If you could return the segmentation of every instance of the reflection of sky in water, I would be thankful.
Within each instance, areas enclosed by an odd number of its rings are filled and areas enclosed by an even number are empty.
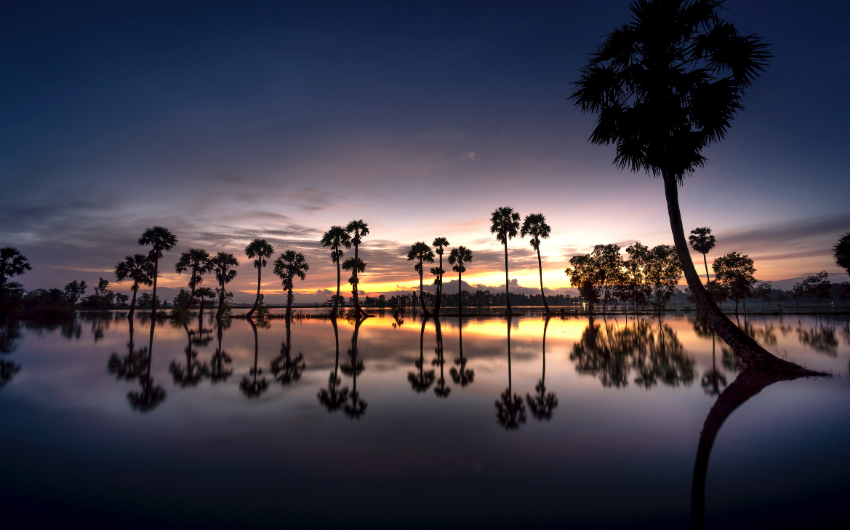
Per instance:
[[[82,318],[79,329],[25,329],[5,359],[21,367],[0,392],[0,436],[4,455],[0,463],[0,497],[7,513],[158,524],[190,523],[210,528],[256,520],[277,524],[451,526],[481,522],[496,526],[599,525],[687,526],[696,443],[714,397],[705,392],[700,381],[712,368],[712,337],[698,334],[687,318],[669,316],[664,319],[596,319],[594,340],[590,341],[587,319],[551,319],[547,327],[545,387],[558,398],[550,421],[539,421],[529,412],[517,431],[507,432],[497,423],[495,402],[508,385],[507,322],[493,318],[463,322],[463,355],[475,378],[464,388],[449,377],[459,355],[459,330],[456,318],[441,321],[446,400],[433,393],[440,375],[434,322],[426,322],[423,344],[424,371],[435,370],[435,382],[423,393],[415,393],[408,378],[420,357],[421,321],[408,317],[400,327],[389,316],[366,320],[358,332],[358,357],[366,368],[357,377],[357,391],[368,407],[359,421],[321,407],[317,395],[335,366],[334,332],[330,322],[311,320],[291,324],[291,359],[302,353],[306,367],[299,380],[281,386],[269,368],[287,340],[284,320],[258,330],[258,366],[269,387],[250,401],[238,386],[254,364],[254,333],[248,322],[236,320],[222,332],[222,348],[232,357],[232,376],[213,385],[206,377],[195,386],[179,387],[169,371],[172,361],[185,368],[185,348],[199,326],[159,323],[155,330],[151,370],[154,384],[163,387],[167,398],[149,413],[133,412],[126,393],[139,390],[139,381],[119,381],[106,372],[109,355],[127,353],[128,326],[125,320],[105,321]],[[724,423],[710,456],[706,498],[709,523],[744,526],[759,516],[784,524],[840,519],[849,484],[846,448],[850,442],[850,388],[846,376],[850,351],[850,330],[845,320],[786,317],[749,320],[745,323],[766,347],[808,367],[834,372],[836,378],[773,384],[742,406]],[[541,377],[544,319],[527,317],[511,320],[511,390],[520,396],[533,395]],[[635,344],[644,350],[644,366],[655,366],[657,383],[648,390],[636,382],[638,356],[621,354]],[[212,341],[196,342],[197,362],[208,365],[219,343],[214,324],[206,321]],[[339,365],[348,363],[354,324],[339,321]],[[716,342],[714,367],[730,384],[737,375]],[[134,348],[148,347],[150,322],[135,321]],[[605,367],[617,362],[620,387],[603,387]],[[340,388],[352,389],[354,379],[339,369]],[[577,365],[604,368],[577,374]]]

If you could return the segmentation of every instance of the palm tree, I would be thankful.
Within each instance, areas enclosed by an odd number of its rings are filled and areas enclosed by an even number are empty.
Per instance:
[[[202,249],[190,249],[181,253],[180,259],[175,265],[175,271],[179,274],[187,270],[191,270],[190,280],[188,284],[191,290],[189,300],[183,309],[184,311],[188,309],[194,301],[197,286],[203,282],[202,276],[211,271],[211,266],[209,262],[210,256],[208,252]]]
[[[124,281],[128,279],[133,280],[133,286],[131,287],[132,297],[128,319],[132,321],[134,314],[138,290],[140,285],[152,285],[155,272],[153,263],[143,254],[127,255],[123,261],[117,263],[115,267],[115,275],[118,282]]]
[[[714,235],[711,234],[711,229],[707,227],[702,227],[692,230],[688,240],[692,249],[703,254],[707,280],[707,283],[710,282],[709,272],[707,266],[707,261],[706,254],[715,247],[716,240]]]
[[[420,301],[423,315],[430,316],[431,314],[426,308],[423,295],[424,291],[423,280],[423,262],[434,263],[434,254],[430,247],[425,242],[417,242],[412,245],[407,257],[408,261],[418,260],[418,262],[413,269],[419,273],[420,279]]]
[[[455,383],[465,387],[474,381],[474,370],[466,368],[467,361],[463,356],[462,326],[463,324],[461,316],[459,314],[458,319],[459,343],[459,358],[454,361],[458,368],[451,368],[450,373],[452,378]]]
[[[845,269],[850,276],[850,231],[840,237],[833,247],[833,256],[837,265]]]
[[[328,231],[324,233],[321,239],[321,244],[325,247],[330,247],[332,262],[337,264],[337,291],[333,308],[330,314],[330,318],[336,318],[339,304],[341,276],[340,267],[340,262],[343,255],[343,248],[351,248],[351,240],[347,231],[342,226],[332,226]]]
[[[458,314],[462,314],[462,273],[467,271],[464,264],[472,261],[473,257],[471,251],[464,246],[460,246],[452,250],[448,259],[449,263],[453,265],[453,270],[459,274],[458,289]]]
[[[31,270],[31,265],[26,258],[18,249],[11,247],[0,248],[0,304],[2,304],[4,294],[4,290],[6,283],[9,278],[22,275],[27,271]]]
[[[202,321],[203,317],[203,313],[205,302],[210,301],[210,302],[214,301],[215,295],[214,291],[208,287],[204,287],[196,290],[195,294],[199,300],[200,305],[199,308],[199,321]]]
[[[157,308],[157,298],[156,294],[158,271],[158,262],[163,256],[163,252],[171,250],[178,242],[177,237],[167,229],[161,226],[154,226],[145,230],[138,240],[139,245],[152,247],[147,257],[154,263],[152,304],[151,316],[155,316]]]
[[[246,318],[250,319],[256,310],[259,304],[261,295],[261,269],[267,265],[267,258],[270,258],[274,252],[273,246],[263,239],[254,239],[245,249],[246,256],[250,259],[254,259],[254,265],[258,272],[258,280],[257,295],[254,303],[250,311],[246,314]]]
[[[533,397],[528,393],[526,397],[526,401],[531,412],[534,417],[539,420],[551,420],[553,409],[557,407],[558,403],[557,396],[553,393],[546,393],[545,380],[545,369],[546,365],[545,358],[545,352],[546,334],[550,318],[546,316],[543,333],[542,360],[543,366],[541,379],[535,387],[537,394]]]
[[[226,291],[225,286],[233,280],[237,275],[237,271],[231,268],[239,265],[238,261],[232,253],[219,252],[215,257],[211,258],[210,262],[220,287],[219,292],[219,306],[216,315],[216,319],[220,319],[226,296]]]
[[[540,282],[541,294],[546,314],[551,313],[546,300],[546,296],[543,288],[542,265],[540,250],[540,240],[550,237],[551,228],[545,221],[544,214],[530,214],[525,217],[521,230],[521,238],[527,235],[531,236],[530,245],[535,249],[538,259]]]
[[[293,298],[293,284],[296,277],[303,280],[307,277],[305,273],[309,268],[304,255],[291,250],[286,250],[281,255],[274,263],[274,273],[281,278],[284,290],[287,292],[287,306],[286,319],[291,318],[291,310]]]
[[[508,255],[507,244],[510,239],[516,236],[519,228],[520,215],[513,211],[512,207],[502,207],[495,209],[491,216],[491,225],[490,232],[496,234],[497,240],[504,245],[506,282],[506,296],[507,314],[512,314],[509,294]]]
[[[435,282],[437,287],[437,291],[434,314],[435,316],[439,316],[442,293],[442,283],[444,271],[442,265],[442,259],[444,251],[444,248],[450,246],[446,237],[436,237],[432,243],[433,246],[436,253],[439,257],[439,267],[431,268],[431,273],[435,275]]]
[[[351,257],[342,262],[342,270],[352,273],[348,281],[352,286],[352,295],[357,297],[358,291],[358,286],[359,280],[357,276],[358,271],[359,273],[365,272],[367,264],[358,258],[356,257]],[[359,318],[365,318],[369,316],[361,309],[359,309],[359,302],[356,302],[355,315]]]
[[[355,263],[360,263],[359,256],[359,246],[363,237],[369,234],[368,225],[362,219],[349,222],[345,229],[351,236],[351,242],[355,249]],[[353,294],[356,313],[362,317],[368,316],[361,308],[359,302],[359,293],[358,284],[359,286],[358,272],[365,272],[365,263],[364,268],[358,271],[359,266],[352,269],[353,275],[351,283],[353,287]]]
[[[685,238],[678,198],[678,186],[707,160],[700,151],[724,138],[734,114],[743,109],[741,102],[746,89],[765,67],[771,56],[757,35],[741,36],[732,25],[717,16],[722,4],[717,1],[636,0],[631,7],[634,19],[611,32],[583,69],[571,98],[582,111],[598,114],[597,124],[589,140],[599,145],[616,144],[615,165],[635,171],[645,171],[663,180],[670,223],[678,255],[696,305],[715,330],[747,365],[799,371],[800,367],[776,358],[732,323],[715,305],[696,273]]]

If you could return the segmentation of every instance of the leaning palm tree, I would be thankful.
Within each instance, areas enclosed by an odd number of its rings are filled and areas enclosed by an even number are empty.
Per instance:
[[[151,247],[148,256],[154,265],[152,303],[151,316],[155,315],[157,308],[157,298],[156,294],[158,271],[158,262],[163,256],[163,252],[171,250],[178,242],[177,237],[167,229],[161,226],[154,226],[145,230],[138,240],[139,245]]]
[[[538,259],[541,294],[546,314],[551,313],[546,300],[546,296],[543,288],[542,265],[540,250],[540,240],[550,237],[551,228],[545,221],[544,214],[530,214],[525,217],[521,230],[521,238],[527,235],[531,236],[530,245],[535,249]]]
[[[22,275],[27,271],[31,270],[31,266],[27,259],[18,249],[11,247],[4,247],[0,249],[0,304],[2,304],[5,286],[8,279],[12,277]]]
[[[322,246],[326,247],[330,247],[332,262],[337,264],[337,291],[334,300],[334,305],[329,318],[336,318],[338,310],[340,295],[341,274],[340,269],[340,264],[343,254],[343,248],[351,248],[351,240],[347,231],[342,226],[332,226],[329,230],[324,233],[321,239]]]
[[[837,265],[845,269],[850,276],[850,231],[840,237],[833,247],[833,256]]]
[[[131,322],[134,315],[137,295],[140,285],[153,285],[154,265],[144,254],[127,255],[123,261],[118,262],[115,267],[115,275],[118,282],[128,280],[132,280],[133,284],[131,288],[132,293],[132,299],[128,318]]]
[[[704,263],[706,272],[707,284],[710,280],[709,272],[707,266],[707,253],[715,247],[716,240],[715,236],[711,234],[711,229],[707,227],[701,227],[693,230],[688,238],[691,247],[694,251],[702,253],[704,257]]]
[[[226,296],[227,295],[225,286],[233,280],[237,275],[237,271],[231,268],[239,265],[238,261],[232,253],[219,252],[217,255],[210,259],[212,269],[219,284],[219,306],[216,315],[216,319],[220,319],[224,305]]]
[[[203,282],[202,276],[211,271],[211,266],[209,262],[210,256],[208,252],[202,249],[190,249],[181,253],[180,259],[175,265],[175,271],[179,274],[190,269],[190,277],[189,286],[191,290],[189,300],[183,309],[187,311],[194,301],[197,286]]]
[[[435,252],[439,257],[439,267],[432,268],[431,271],[435,276],[435,281],[437,288],[435,307],[434,314],[438,316],[440,310],[442,295],[442,286],[444,270],[442,266],[442,259],[445,247],[450,246],[446,237],[436,237],[432,243]]]
[[[471,251],[464,246],[460,246],[452,250],[448,259],[449,263],[453,265],[453,270],[459,274],[458,287],[458,314],[462,314],[462,273],[466,271],[465,263],[471,262],[473,258]]]
[[[258,307],[261,297],[261,269],[267,265],[267,258],[270,258],[274,252],[273,246],[263,239],[254,239],[245,249],[246,256],[250,259],[254,259],[254,265],[258,272],[258,280],[257,295],[254,303],[250,311],[246,314],[246,318],[250,319]]]
[[[362,237],[369,234],[368,224],[362,220],[354,220],[348,223],[345,230],[351,235],[351,241],[355,250],[355,262],[359,264],[359,245],[362,241]],[[359,293],[358,284],[359,286],[358,272],[363,272],[358,270],[359,266],[353,269],[352,283],[353,289],[353,295],[356,313],[362,317],[368,316],[361,308],[359,302]]]
[[[513,211],[512,207],[502,207],[495,209],[491,216],[491,225],[490,232],[495,234],[498,241],[504,245],[506,284],[506,296],[507,314],[512,314],[509,293],[508,256],[507,244],[510,239],[516,236],[519,228],[520,215]]]
[[[716,331],[748,365],[799,371],[800,367],[776,358],[737,327],[716,307],[695,271],[684,233],[678,198],[678,187],[708,160],[701,154],[703,149],[723,139],[735,114],[743,108],[741,101],[746,89],[765,67],[770,56],[766,46],[756,35],[741,36],[733,25],[719,18],[722,2],[715,0],[636,0],[631,7],[633,19],[610,33],[582,70],[571,98],[582,111],[598,114],[597,124],[589,140],[597,145],[616,144],[615,165],[662,177],[675,245],[690,290],[698,308]]]
[[[281,278],[283,287],[287,294],[287,309],[285,318],[289,319],[292,315],[291,311],[293,298],[293,284],[296,277],[303,281],[306,277],[306,271],[309,270],[309,266],[305,259],[305,256],[292,250],[285,250],[274,263],[274,274]]]
[[[434,254],[430,247],[425,242],[417,242],[411,246],[407,256],[408,261],[418,260],[418,262],[413,269],[418,272],[420,279],[420,301],[423,315],[429,316],[432,314],[426,309],[424,298],[423,271],[423,262],[434,263]]]

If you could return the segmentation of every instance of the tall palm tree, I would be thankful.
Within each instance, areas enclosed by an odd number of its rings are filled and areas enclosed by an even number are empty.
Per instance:
[[[156,294],[158,271],[158,262],[163,256],[163,252],[171,250],[177,243],[179,239],[167,229],[161,226],[154,226],[145,230],[138,240],[139,245],[151,246],[148,257],[154,264],[152,303],[151,315],[155,316],[157,308],[157,298]]]
[[[521,237],[531,236],[530,245],[535,249],[538,259],[539,271],[541,294],[546,314],[550,313],[543,287],[542,266],[540,251],[540,240],[550,237],[551,228],[546,222],[543,214],[530,214],[525,217],[521,230]]]
[[[267,265],[267,258],[270,258],[274,253],[274,247],[264,239],[254,239],[245,249],[246,256],[250,259],[254,259],[254,265],[258,272],[258,280],[257,295],[254,303],[250,311],[246,314],[246,318],[251,318],[259,305],[261,293],[261,269]]]
[[[219,252],[217,255],[210,259],[213,271],[220,287],[219,298],[219,306],[216,315],[216,319],[220,319],[226,296],[226,284],[230,283],[237,275],[237,271],[231,268],[239,265],[238,261],[232,253]]]
[[[490,232],[495,234],[498,241],[504,245],[506,284],[506,293],[507,315],[512,313],[509,295],[508,254],[507,244],[510,239],[516,236],[519,228],[520,215],[513,211],[512,207],[502,207],[495,209],[491,216],[491,225]]]
[[[292,250],[285,250],[274,263],[274,273],[281,278],[284,290],[287,292],[287,306],[286,319],[291,318],[291,310],[293,298],[293,284],[296,277],[302,280],[306,278],[306,271],[309,270],[309,266],[305,259],[305,256]]]
[[[582,111],[598,114],[597,123],[589,141],[599,145],[616,144],[615,164],[662,178],[675,245],[691,292],[698,308],[716,331],[749,366],[798,371],[798,366],[778,359],[739,329],[716,307],[695,271],[684,233],[677,191],[685,178],[708,161],[700,152],[723,138],[735,114],[743,108],[741,101],[746,90],[767,64],[770,54],[757,35],[741,36],[733,25],[719,18],[722,2],[685,0],[637,0],[631,4],[633,19],[611,32],[583,69],[571,98]]]
[[[355,263],[360,263],[359,256],[359,245],[362,241],[362,237],[369,234],[368,224],[362,220],[354,220],[348,223],[345,230],[351,235],[351,242],[355,249]],[[353,281],[351,281],[353,288],[354,301],[356,313],[362,317],[368,316],[361,308],[359,302],[359,282],[358,273],[364,270],[358,271],[359,267],[353,267]],[[365,263],[364,268],[365,271]]]
[[[439,257],[439,267],[431,268],[431,272],[435,275],[435,282],[437,287],[437,291],[434,314],[438,317],[440,309],[442,297],[442,285],[444,270],[442,266],[442,259],[445,247],[450,246],[446,237],[436,237],[432,243],[435,252]]]
[[[709,272],[707,266],[707,253],[715,247],[716,240],[714,235],[711,234],[711,229],[707,227],[701,227],[692,230],[688,240],[691,247],[694,251],[702,253],[704,257],[704,263],[706,272],[707,284],[710,280]]]
[[[340,263],[343,256],[343,248],[351,248],[351,240],[347,231],[342,226],[332,226],[329,230],[324,233],[320,241],[324,247],[330,247],[332,262],[337,264],[337,292],[334,301],[334,306],[329,316],[333,319],[337,317],[340,294],[340,286],[341,280]]]
[[[128,319],[132,322],[134,315],[137,295],[140,285],[153,285],[154,265],[144,254],[127,255],[123,261],[118,262],[115,267],[115,274],[117,281],[121,282],[129,279],[134,282],[131,288],[132,294],[132,299]]]
[[[27,271],[31,270],[31,265],[26,258],[18,249],[11,247],[0,248],[0,304],[2,304],[4,294],[4,290],[7,280],[12,277],[22,275]]]
[[[849,232],[842,235],[834,245],[833,248],[833,256],[837,265],[845,269],[850,276],[850,232]]]
[[[182,252],[180,258],[175,265],[175,271],[179,274],[187,270],[191,271],[189,286],[191,290],[189,300],[183,309],[186,310],[191,306],[194,301],[197,286],[203,282],[202,276],[211,271],[211,266],[209,262],[210,256],[208,252],[202,249],[191,249]]]
[[[425,305],[423,293],[424,293],[423,276],[423,262],[434,263],[434,254],[430,247],[425,242],[417,242],[411,246],[407,256],[408,261],[417,260],[418,262],[413,269],[418,272],[420,277],[420,301],[423,315],[430,316],[431,314],[427,309]]]
[[[453,265],[453,270],[459,274],[458,289],[458,314],[462,314],[462,273],[466,271],[465,263],[471,262],[473,258],[471,251],[464,246],[460,246],[452,250],[448,259],[449,263]]]

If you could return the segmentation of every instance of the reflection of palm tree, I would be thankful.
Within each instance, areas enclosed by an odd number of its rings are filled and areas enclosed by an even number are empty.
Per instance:
[[[459,246],[451,251],[448,261],[453,265],[453,270],[459,274],[458,287],[458,314],[462,314],[462,273],[466,271],[465,263],[471,262],[473,258],[471,251],[463,246]]]
[[[727,383],[726,377],[716,368],[716,355],[715,336],[712,334],[712,369],[704,374],[701,380],[701,385],[706,393],[713,396],[719,394],[722,388],[726,387]]]
[[[348,232],[342,226],[332,226],[329,230],[324,233],[321,239],[321,244],[325,247],[330,247],[332,262],[337,264],[337,291],[334,300],[334,305],[329,318],[337,318],[340,295],[341,271],[340,273],[341,259],[343,256],[343,248],[351,248],[351,241]]]
[[[172,361],[169,370],[173,377],[174,383],[182,387],[194,387],[205,377],[209,376],[209,369],[207,365],[198,361],[198,351],[193,348],[196,343],[187,325],[184,322],[183,326],[186,332],[188,343],[184,351],[186,358],[186,364],[185,369],[175,361]]]
[[[334,412],[340,409],[347,401],[349,392],[347,387],[340,389],[338,388],[342,380],[338,377],[339,361],[339,343],[338,330],[336,320],[331,320],[334,329],[336,352],[334,369],[330,374],[328,381],[328,388],[320,390],[318,397],[320,404],[330,412]]]
[[[259,377],[262,373],[262,369],[258,367],[258,340],[256,324],[251,319],[247,319],[251,326],[254,334],[255,350],[254,366],[249,371],[249,376],[244,376],[240,382],[239,388],[249,399],[254,398],[258,398],[262,393],[266,391],[268,387],[268,383],[265,377]]]
[[[700,435],[693,475],[691,509],[691,520],[693,529],[704,529],[705,507],[705,485],[709,460],[713,444],[725,420],[738,408],[765,388],[777,382],[798,379],[800,375],[776,374],[770,374],[750,369],[746,369],[719,396],[706,418]]]
[[[3,324],[0,328],[0,354],[8,354],[13,352],[17,347],[16,342],[21,338],[20,323],[15,321]],[[11,361],[0,359],[0,388],[7,384],[21,368],[19,365]]]
[[[138,392],[132,391],[127,394],[127,398],[132,408],[140,412],[147,412],[152,410],[165,400],[166,394],[162,387],[154,385],[154,381],[151,375],[152,355],[152,347],[156,323],[156,319],[151,319],[150,343],[145,355],[139,357],[144,367],[139,373],[138,377],[141,389]]]
[[[528,393],[526,397],[526,401],[531,412],[534,417],[539,420],[551,420],[553,409],[557,407],[558,403],[557,396],[553,393],[546,393],[545,380],[545,355],[546,333],[550,318],[548,315],[545,320],[544,326],[542,354],[542,362],[543,366],[541,379],[535,387],[537,394],[533,397]]]
[[[285,319],[286,333],[286,341],[281,343],[280,355],[271,362],[271,371],[277,380],[283,385],[288,385],[299,380],[306,365],[303,359],[303,354],[299,353],[295,358],[291,358],[291,319]]]
[[[211,264],[209,263],[210,255],[206,250],[200,249],[190,249],[181,253],[180,258],[175,265],[175,271],[179,274],[188,270],[190,271],[190,277],[189,286],[191,290],[189,299],[183,309],[184,311],[189,309],[193,302],[195,297],[197,286],[203,282],[203,275],[211,271]]]
[[[443,342],[441,330],[441,326],[439,318],[435,318],[436,338],[437,346],[435,350],[437,357],[432,363],[432,365],[439,365],[440,369],[440,377],[437,381],[434,391],[437,397],[447,398],[452,390],[446,386],[446,381],[444,377],[444,357]]]
[[[368,404],[362,399],[357,391],[356,386],[357,376],[366,369],[362,361],[358,359],[358,348],[357,344],[359,331],[362,319],[357,318],[355,322],[355,327],[349,351],[349,364],[344,364],[341,368],[344,374],[353,377],[353,384],[351,392],[348,395],[348,401],[344,404],[343,410],[347,417],[358,419],[364,414]]]
[[[500,395],[500,399],[495,402],[497,420],[500,425],[507,430],[515,430],[519,429],[520,425],[526,423],[526,417],[525,406],[522,398],[517,395],[512,393],[511,364],[510,332],[511,328],[511,318],[508,316],[507,324],[508,364],[508,372],[509,384],[506,390]]]
[[[132,321],[134,315],[137,295],[140,285],[152,285],[153,281],[154,271],[153,263],[143,254],[127,255],[124,261],[117,263],[115,269],[115,275],[118,282],[129,279],[133,280],[133,284],[131,288],[132,293],[132,299],[128,319]]]
[[[148,257],[153,263],[154,267],[153,278],[153,283],[152,306],[151,315],[155,316],[157,307],[157,298],[156,294],[158,271],[158,262],[163,256],[163,252],[171,250],[178,242],[177,237],[167,229],[161,226],[155,226],[145,230],[137,242],[141,245],[147,245],[151,247]]]
[[[254,239],[245,249],[246,256],[250,259],[254,259],[254,265],[258,272],[258,283],[256,299],[250,311],[246,314],[246,318],[250,319],[256,310],[259,304],[261,295],[261,269],[267,265],[267,258],[270,258],[274,252],[273,246],[263,239]]]
[[[546,314],[550,312],[543,287],[542,264],[540,253],[540,239],[549,237],[551,229],[545,221],[543,214],[530,214],[525,217],[521,230],[521,238],[527,235],[531,236],[530,244],[535,250],[537,254],[539,271],[541,294]]]
[[[217,331],[217,341],[218,345],[213,354],[210,364],[210,379],[212,383],[223,382],[233,373],[232,367],[228,366],[232,363],[232,359],[226,351],[222,349],[223,328],[228,325],[218,320]]]
[[[491,218],[491,225],[490,232],[495,234],[498,241],[504,245],[505,270],[506,278],[506,297],[507,313],[511,315],[511,307],[509,295],[508,254],[507,244],[510,239],[516,236],[519,228],[519,224],[520,216],[509,207],[500,207],[493,212]]]
[[[418,370],[418,373],[414,372],[408,372],[408,379],[414,391],[420,393],[427,391],[433,383],[435,378],[435,370],[424,371],[424,331],[428,319],[424,318],[421,325],[420,340],[420,359],[415,362],[415,366]]]
[[[471,369],[467,369],[467,360],[463,358],[462,335],[462,319],[459,315],[458,319],[459,341],[459,349],[460,357],[454,361],[454,362],[457,367],[452,367],[450,372],[453,382],[462,386],[462,387],[466,387],[474,381],[474,371]]]
[[[416,242],[411,247],[407,256],[408,261],[418,261],[413,269],[419,274],[420,280],[420,302],[423,315],[428,316],[431,314],[427,309],[425,305],[423,278],[424,267],[423,263],[434,263],[434,254],[430,247],[425,242]]]

